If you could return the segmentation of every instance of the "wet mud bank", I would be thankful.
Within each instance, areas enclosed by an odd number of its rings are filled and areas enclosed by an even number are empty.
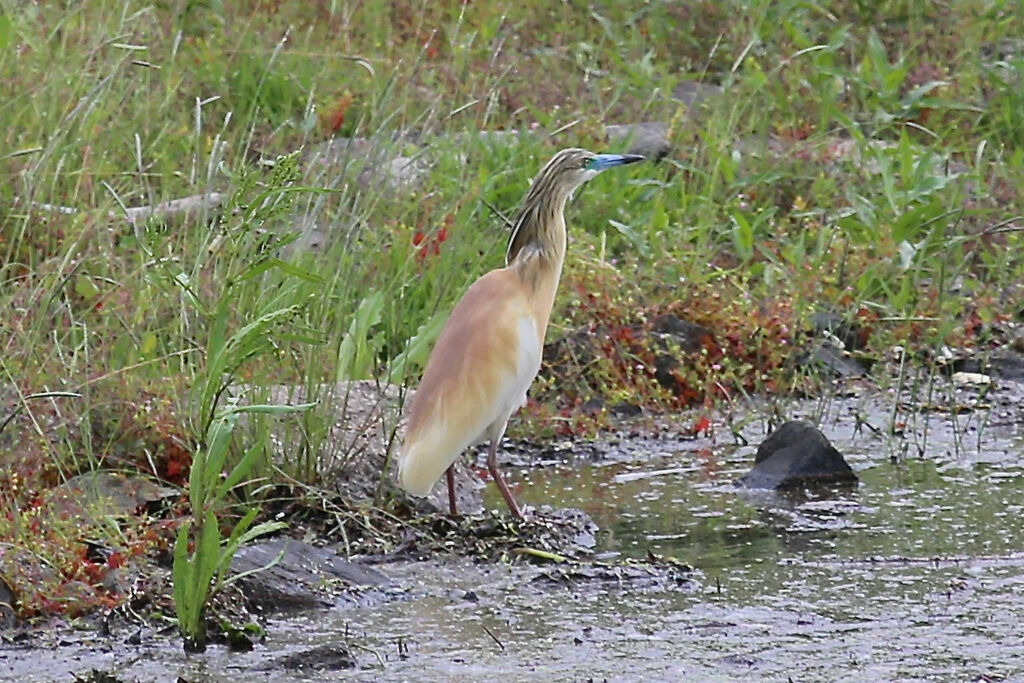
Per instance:
[[[495,491],[484,489],[485,512],[453,520],[429,513],[400,525],[387,543],[327,544],[315,536],[251,545],[240,557],[239,572],[281,557],[275,567],[244,581],[239,622],[260,625],[237,642],[216,643],[203,655],[185,656],[170,621],[122,610],[69,622],[23,625],[2,634],[0,659],[18,680],[239,680],[393,680],[470,678],[625,680],[667,676],[762,680],[979,678],[1002,679],[1024,675],[1018,625],[1024,618],[1024,428],[1022,384],[1006,381],[982,388],[950,382],[914,397],[850,387],[819,400],[781,400],[720,416],[698,437],[672,423],[629,425],[584,449],[562,443],[508,447],[505,464],[517,496],[534,512],[525,524],[508,518]],[[737,486],[772,430],[792,418],[815,424],[857,476],[855,485],[757,490]]]

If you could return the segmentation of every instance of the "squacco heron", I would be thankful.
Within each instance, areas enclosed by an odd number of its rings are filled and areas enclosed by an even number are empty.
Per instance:
[[[596,154],[573,147],[559,152],[541,169],[524,198],[515,217],[504,268],[492,270],[475,281],[456,304],[433,349],[412,402],[406,436],[399,463],[399,476],[402,487],[415,496],[426,496],[444,473],[447,478],[450,514],[457,515],[453,464],[468,446],[489,440],[487,467],[514,517],[522,519],[522,513],[497,466],[497,450],[511,414],[525,404],[528,388],[539,371],[545,335],[563,265],[567,241],[564,206],[576,188],[605,169],[641,161],[644,157],[636,155]]]

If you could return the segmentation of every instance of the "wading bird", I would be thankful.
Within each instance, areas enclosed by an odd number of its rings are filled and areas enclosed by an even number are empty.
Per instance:
[[[415,496],[426,496],[444,473],[447,478],[450,513],[456,515],[453,463],[468,446],[489,440],[487,467],[514,517],[522,519],[521,511],[497,467],[497,449],[511,414],[525,403],[527,390],[539,370],[544,339],[565,256],[567,240],[563,208],[575,189],[607,168],[641,161],[645,157],[634,155],[598,154],[575,148],[560,151],[543,167],[525,196],[516,214],[506,256],[506,267],[488,272],[473,283],[455,306],[434,347],[412,403],[404,445],[399,462],[399,477],[402,487]]]

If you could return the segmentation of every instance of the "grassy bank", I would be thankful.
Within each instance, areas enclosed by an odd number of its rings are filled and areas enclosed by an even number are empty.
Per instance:
[[[983,349],[1001,343],[1002,324],[1020,315],[1024,264],[1019,220],[1024,190],[1024,5],[1008,1],[848,3],[843,10],[814,2],[478,3],[367,0],[363,2],[175,2],[5,3],[0,20],[0,72],[10,94],[0,104],[0,173],[0,368],[4,406],[1,536],[53,562],[55,586],[86,585],[58,606],[99,599],[98,575],[73,529],[33,535],[30,517],[46,506],[50,488],[83,471],[99,468],[139,469],[180,485],[228,384],[309,386],[346,379],[415,380],[432,332],[469,281],[501,263],[507,231],[497,211],[510,213],[538,167],[562,146],[605,147],[603,124],[650,120],[666,122],[672,149],[663,160],[592,182],[569,209],[572,243],[550,339],[585,328],[611,340],[587,367],[537,386],[530,430],[549,429],[556,411],[569,431],[587,430],[602,417],[577,418],[578,407],[597,397],[608,404],[629,397],[657,409],[713,404],[745,394],[805,387],[791,360],[815,313],[826,309],[860,326],[866,355],[880,358],[895,344],[932,359],[946,347]],[[634,340],[632,329],[667,311],[708,328],[716,342],[684,364],[671,391],[654,380],[653,350]],[[377,149],[414,160],[419,174],[409,186],[358,171],[359,151],[325,171],[310,150],[334,137],[391,140]],[[227,198],[215,208],[130,222],[125,209],[216,192]],[[319,443],[297,444],[280,475],[316,481],[323,471],[298,465]],[[702,103],[689,109],[672,97],[679,84],[706,86]],[[259,338],[244,336],[216,363],[211,348],[258,322]],[[108,545],[139,548],[143,541],[96,528]],[[475,135],[479,130],[534,132],[498,138]],[[321,246],[303,246],[315,224]],[[25,611],[53,608],[39,599]]]

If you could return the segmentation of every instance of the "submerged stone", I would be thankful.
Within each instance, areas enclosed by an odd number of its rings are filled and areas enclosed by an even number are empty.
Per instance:
[[[790,421],[778,428],[758,447],[753,468],[735,483],[739,486],[758,489],[780,489],[811,485],[856,485],[858,478],[843,457],[816,427],[804,421]]]
[[[317,646],[301,651],[289,654],[264,664],[263,669],[271,671],[276,668],[281,668],[287,671],[314,672],[329,672],[351,669],[358,666],[358,661],[349,648],[342,644],[331,643]]]
[[[627,561],[622,563],[578,562],[563,564],[551,564],[541,567],[525,585],[542,590],[548,590],[560,588],[571,589],[579,595],[589,590],[605,592],[611,587],[626,590],[674,590],[695,591],[700,588],[699,572],[691,567],[673,560],[665,561],[658,558],[651,558],[647,561]]]

